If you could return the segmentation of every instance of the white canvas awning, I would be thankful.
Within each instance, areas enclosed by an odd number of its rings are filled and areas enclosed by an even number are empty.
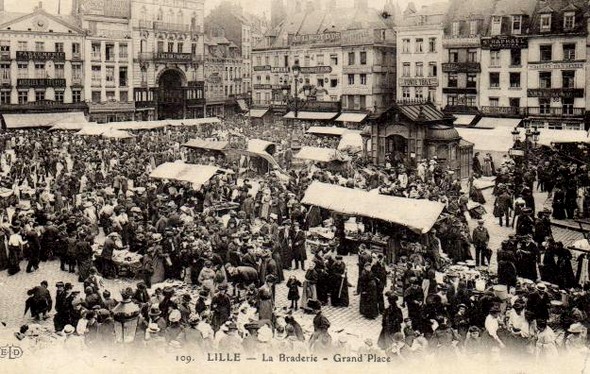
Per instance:
[[[357,153],[362,151],[363,147],[363,140],[361,134],[360,136],[360,131],[349,131],[342,135],[340,142],[337,148],[338,150],[353,153]]]
[[[475,117],[475,115],[469,115],[455,114],[452,116],[456,117],[454,124],[458,126],[466,126],[470,125],[473,121]]]
[[[113,139],[127,139],[135,137],[128,132],[123,130],[119,130],[113,129],[111,128],[101,134],[102,137]]]
[[[248,111],[248,106],[245,101],[244,99],[237,99],[237,103],[241,110],[244,112]]]
[[[252,109],[248,112],[247,116],[251,117],[252,118],[261,118],[267,113],[269,109]]]
[[[143,121],[133,122],[129,122],[120,122],[111,124],[111,128],[118,130],[151,130],[156,129],[163,128],[168,125],[159,121]]]
[[[456,127],[456,129],[461,137],[465,140],[474,144],[474,149],[478,151],[486,151],[506,153],[512,146],[514,144],[511,133],[512,129],[508,127],[501,127],[493,129],[464,128]]]
[[[517,126],[522,122],[522,119],[516,118],[503,118],[483,117],[476,123],[475,127],[482,128],[490,128],[507,127],[512,129]]]
[[[420,199],[412,199],[376,194],[357,189],[353,189],[319,182],[315,181],[306,190],[302,203],[317,206],[344,214],[362,216],[402,225],[418,233],[425,233],[429,232],[439,217],[445,206],[441,203]]]
[[[311,126],[306,132],[308,133],[320,135],[341,136],[349,130],[345,128],[332,126]]]
[[[294,157],[300,159],[322,162],[344,162],[351,161],[349,157],[343,154],[336,149],[328,148],[324,148],[304,146]]]
[[[4,121],[7,129],[31,128],[38,127],[51,127],[58,124],[65,123],[87,123],[86,117],[85,117],[83,112],[57,112],[53,113],[8,114],[3,114]]]
[[[112,130],[112,127],[108,124],[89,124],[85,126],[75,134],[77,135],[94,136],[99,136],[108,131]]]
[[[210,117],[206,118],[184,119],[180,121],[184,126],[199,126],[207,124],[220,124],[221,120],[219,118],[213,117]]]
[[[335,112],[315,112],[299,111],[297,117],[295,117],[295,112],[293,111],[288,112],[283,118],[288,119],[295,119],[295,118],[303,120],[330,120],[336,117],[339,114]]]
[[[219,171],[217,167],[208,165],[186,164],[180,161],[175,162],[167,162],[160,165],[150,173],[150,178],[184,181],[192,183],[195,188],[199,187],[205,183]]]
[[[589,133],[585,131],[581,130],[564,130],[544,129],[540,129],[540,134],[538,144],[543,145],[549,146],[553,144],[564,143],[590,143]],[[520,129],[521,133],[525,133],[523,129]]]
[[[213,150],[220,151],[224,150],[228,146],[229,142],[227,141],[213,141],[196,138],[197,139],[192,139],[183,145],[185,147],[199,149]]]
[[[342,122],[351,122],[360,123],[364,121],[368,114],[364,113],[341,113],[335,120],[335,121]]]
[[[72,131],[81,130],[84,126],[91,125],[97,125],[97,123],[95,122],[88,122],[86,123],[63,123],[57,124],[53,126],[48,130],[52,131],[61,130],[68,131]]]

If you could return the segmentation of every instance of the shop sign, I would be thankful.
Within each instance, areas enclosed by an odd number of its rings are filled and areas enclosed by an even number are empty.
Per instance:
[[[259,66],[254,66],[253,69],[255,71],[267,71],[271,70],[271,66],[269,65],[263,65]]]
[[[465,62],[461,63],[442,63],[442,71],[446,73],[451,72],[465,73],[476,72],[480,72],[481,70],[480,63],[474,62]]]
[[[289,67],[270,67],[271,73],[289,73],[290,69]]]
[[[429,77],[431,78],[399,78],[399,85],[402,86],[411,86],[415,87],[420,86],[434,87],[438,86],[438,79],[434,77]]]
[[[17,87],[27,88],[48,87],[66,87],[66,79],[59,79],[17,79]]]
[[[332,67],[330,66],[317,66],[313,67],[301,67],[301,73],[304,74],[328,74],[332,72]]]
[[[545,89],[542,88],[538,89],[527,89],[527,97],[548,98],[584,98],[584,89],[569,88],[565,88]]]
[[[341,34],[338,32],[329,32],[325,33],[314,34],[298,35],[289,35],[289,45],[316,44],[323,44],[321,45],[330,44],[336,44],[340,43],[341,39]]]
[[[529,63],[529,68],[532,70],[536,70],[559,69],[579,69],[584,68],[584,62],[559,62],[537,63],[533,63]]]
[[[65,52],[49,52],[27,51],[16,51],[16,59],[22,61],[30,61],[28,60],[36,61],[51,61],[49,60],[58,61],[65,61]]]
[[[528,39],[523,37],[505,36],[497,36],[490,38],[481,40],[481,45],[482,49],[519,49],[528,48]]]
[[[253,87],[255,89],[272,89],[272,85],[268,84],[254,84]]]

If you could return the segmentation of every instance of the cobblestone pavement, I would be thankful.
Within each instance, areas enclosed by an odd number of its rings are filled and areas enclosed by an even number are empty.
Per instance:
[[[23,271],[13,276],[9,277],[5,271],[0,273],[0,322],[7,323],[5,329],[9,329],[12,334],[20,325],[31,321],[29,317],[23,317],[24,305],[27,296],[26,291],[44,280],[48,280],[53,296],[55,289],[54,285],[58,281],[70,282],[81,288],[77,281],[76,275],[60,271],[58,261],[41,263],[41,270],[28,274]],[[331,331],[335,332],[342,329],[350,335],[351,340],[356,335],[376,340],[379,334],[381,326],[381,317],[374,320],[368,320],[359,315],[359,297],[354,293],[358,276],[357,256],[345,256],[344,261],[347,265],[349,281],[354,287],[349,287],[350,304],[349,308],[335,308],[329,305],[324,308],[324,313],[332,323]],[[489,188],[483,191],[486,202],[485,207],[488,213],[484,216],[485,224],[491,234],[490,247],[494,252],[491,266],[492,272],[497,268],[495,254],[501,243],[514,229],[505,227],[500,227],[491,213],[494,199]],[[554,227],[554,235],[557,241],[563,241],[566,246],[582,238],[582,234],[577,231]],[[134,285],[136,281],[126,279],[105,280],[106,286],[115,296],[119,296],[119,290],[129,285]],[[287,307],[291,304],[287,299],[287,288],[284,282],[276,286],[277,308]],[[311,326],[312,315],[306,315],[300,310],[295,313],[296,318],[301,321],[303,326]],[[286,278],[293,274],[300,280],[304,280],[304,272],[301,270],[285,271]],[[472,230],[477,221],[469,219],[469,224]],[[537,199],[541,207],[544,196],[540,194]],[[26,264],[24,261],[20,266],[24,270]]]

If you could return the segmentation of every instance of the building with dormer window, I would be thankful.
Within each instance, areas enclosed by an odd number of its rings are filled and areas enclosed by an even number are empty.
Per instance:
[[[586,110],[586,60],[588,25],[588,0],[542,0],[537,2],[537,6],[531,20],[528,34],[527,119],[529,125],[554,129],[584,129],[584,121]]]
[[[45,11],[41,3],[32,13],[4,12],[4,1],[0,0],[0,113],[5,114],[63,112],[78,112],[82,115],[87,112],[84,89],[85,80],[83,47],[85,32],[75,17],[50,14]]]
[[[449,4],[444,2],[424,6],[418,10],[411,4],[405,10],[399,26],[395,28],[396,32],[398,50],[397,57],[397,70],[398,74],[397,95],[398,100],[429,100],[439,108],[442,108],[442,76],[441,67],[443,32],[443,26]]]
[[[531,18],[536,6],[537,0],[499,0],[491,17],[489,27],[481,39],[481,63],[482,73],[480,83],[480,103],[479,110],[485,116],[523,117],[526,113],[527,95],[528,41],[527,32],[530,28]]]
[[[444,25],[442,68],[442,104],[445,112],[471,114],[470,120],[477,114],[480,105],[481,85],[480,81],[482,69],[481,62],[481,36],[485,35],[488,27],[497,32],[501,32],[501,17],[491,17],[494,11],[494,2],[474,0],[456,0],[451,2]]]

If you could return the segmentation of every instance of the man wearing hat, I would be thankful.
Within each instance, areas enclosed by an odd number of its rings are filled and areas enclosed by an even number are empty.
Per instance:
[[[307,259],[306,246],[306,238],[305,231],[301,230],[299,222],[294,222],[294,229],[292,241],[292,253],[296,271],[301,263],[301,269],[305,272],[305,268],[304,264]]]
[[[512,198],[506,188],[502,190],[499,195],[498,195],[494,204],[494,216],[499,218],[499,225],[502,226],[503,224],[503,219],[505,217],[506,227],[510,227],[510,213],[512,209],[513,203]]]
[[[154,324],[159,328],[158,332],[160,336],[164,336],[164,332],[167,326],[167,322],[165,318],[162,317],[162,313],[160,309],[158,304],[152,304],[152,305],[149,310],[148,314],[149,320],[149,324]]]
[[[222,325],[229,320],[231,313],[231,300],[227,293],[228,284],[220,284],[218,287],[218,291],[213,297],[211,303],[211,309],[212,313],[211,326],[215,332],[219,331]]]
[[[108,279],[114,277],[116,274],[116,270],[115,265],[113,261],[113,254],[115,249],[119,249],[123,248],[116,243],[121,241],[121,238],[118,232],[111,232],[105,240],[101,254],[101,272],[104,277]]]
[[[532,216],[531,217],[532,212],[531,208],[526,207],[522,209],[522,213],[519,217],[516,224],[516,235],[521,236],[533,234],[534,226],[534,222]]]
[[[489,258],[492,257],[487,255],[488,249],[488,245],[490,238],[489,233],[487,229],[484,225],[484,220],[479,218],[477,227],[473,229],[472,237],[472,241],[475,248],[476,266],[481,266],[488,265],[489,265]]]
[[[541,282],[536,284],[536,290],[528,295],[526,306],[526,310],[532,313],[532,319],[540,319],[547,320],[549,317],[550,297],[547,293],[547,286]]]
[[[331,299],[332,306],[337,307],[348,307],[349,303],[348,282],[346,266],[341,255],[336,256],[336,260],[330,269],[331,271],[330,289]]]
[[[55,309],[56,313],[54,317],[54,327],[56,332],[61,331],[69,322],[68,314],[67,295],[64,282],[60,281],[56,283],[56,296]]]

